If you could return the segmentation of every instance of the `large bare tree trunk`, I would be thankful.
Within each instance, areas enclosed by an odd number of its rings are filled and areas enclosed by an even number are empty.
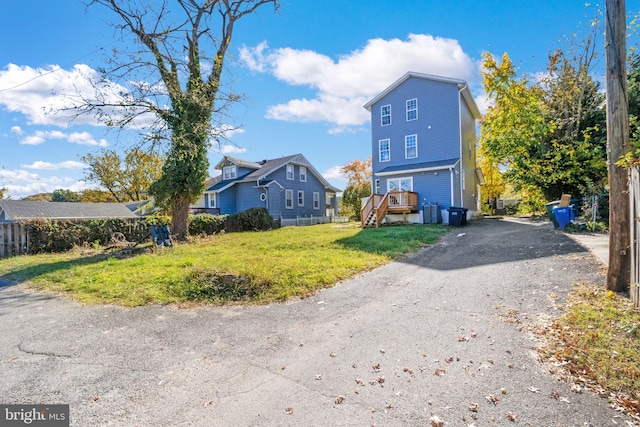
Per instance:
[[[178,241],[184,241],[189,237],[188,221],[190,201],[188,193],[181,193],[176,195],[175,195],[172,201],[172,233]]]
[[[606,80],[607,102],[607,140],[608,170],[610,194],[610,209],[609,228],[610,232],[609,247],[609,265],[607,279],[607,289],[614,291],[625,291],[628,287],[630,276],[630,208],[628,185],[628,175],[626,169],[615,164],[621,156],[630,151],[626,61],[626,9],[625,0],[606,0]]]

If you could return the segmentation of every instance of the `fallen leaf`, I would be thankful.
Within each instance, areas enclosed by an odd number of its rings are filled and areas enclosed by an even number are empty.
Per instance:
[[[515,422],[517,420],[517,416],[510,412],[507,412],[505,415],[508,420]]]
[[[339,396],[335,399],[335,403],[338,404],[340,404],[345,401],[345,397],[340,395],[341,396]]]
[[[497,405],[497,402],[500,400],[495,395],[491,394],[487,396],[486,395],[486,400],[495,405]]]
[[[372,366],[372,370],[375,372],[381,371],[380,370],[381,368],[379,363],[377,364]]]
[[[432,427],[444,427],[444,422],[438,417],[434,415],[430,417],[430,419]]]
[[[332,352],[330,353],[330,357],[334,358],[338,355],[336,353]]]
[[[292,415],[294,413],[294,409],[291,407],[287,407],[286,409],[286,413],[290,415]]]
[[[203,407],[207,407],[212,405],[213,403],[213,401],[208,401],[204,403],[203,406]]]
[[[321,380],[322,378],[322,374],[316,374],[315,377],[316,380]]]
[[[479,404],[477,403],[473,403],[469,406],[469,410],[473,412],[478,412],[479,406]]]
[[[530,392],[536,393],[540,393],[540,390],[538,388],[532,386],[528,387],[528,389]]]

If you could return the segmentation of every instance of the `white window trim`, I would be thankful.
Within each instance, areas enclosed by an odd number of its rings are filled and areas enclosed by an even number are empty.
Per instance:
[[[410,135],[406,135],[405,138],[405,159],[411,159],[418,158],[418,138],[417,134],[414,134]],[[410,137],[415,137],[415,153],[416,153],[414,157],[408,157],[408,145],[407,145],[409,136]]]
[[[390,139],[389,138],[385,139],[379,140],[379,162],[388,162],[391,160]],[[382,160],[382,151],[381,147],[383,142],[386,142],[388,147],[388,151],[387,149],[389,155],[387,160]]]
[[[285,189],[285,208],[288,209],[294,209],[293,198],[293,190],[291,189]],[[289,206],[289,202],[290,200],[290,204]]]
[[[237,176],[237,166],[235,165],[229,165],[231,166],[227,166],[223,167],[223,180],[228,180],[235,179]]]
[[[216,193],[207,193],[208,195],[208,200],[207,207],[210,208],[216,208],[216,202],[217,196],[216,198]]]
[[[293,165],[286,165],[286,179],[289,180],[294,180],[295,178],[295,170]],[[289,174],[289,171],[291,171],[291,174]]]
[[[304,192],[303,190],[299,190],[297,191],[298,207],[304,207]]]
[[[380,107],[381,117],[381,126],[388,126],[392,124],[391,105],[392,104],[387,104]],[[386,107],[390,108],[389,109],[389,115],[383,114],[383,109]],[[389,123],[385,124],[384,121],[384,117],[387,117],[387,115],[389,119]]]
[[[418,118],[418,102],[417,98],[413,98],[406,101],[406,120],[409,121],[417,120]],[[412,102],[410,101],[415,101],[415,106],[416,104],[415,110],[413,109],[409,110],[409,102]],[[415,111],[415,118],[411,119],[409,117],[409,112],[411,111]]]
[[[374,182],[374,192],[375,194],[379,194],[380,192],[380,179],[376,179]]]
[[[411,176],[407,177],[390,178],[386,180],[387,186],[387,192],[390,192],[390,182],[392,181],[396,181],[397,179],[400,188],[401,189],[397,191],[413,191],[413,178],[414,177]],[[407,178],[410,182],[410,189],[408,190],[402,190],[401,188],[400,181],[405,180],[407,180]]]
[[[307,168],[305,167],[300,166],[299,169],[299,180],[302,182],[306,182],[307,180]]]
[[[313,192],[313,207],[314,209],[319,210],[320,208],[320,193],[318,192]]]

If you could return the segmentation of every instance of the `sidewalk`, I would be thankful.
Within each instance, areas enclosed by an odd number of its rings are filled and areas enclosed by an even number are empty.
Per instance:
[[[599,234],[595,233],[585,234],[573,234],[567,233],[568,236],[590,251],[606,265],[608,266],[609,250],[609,235],[601,233]]]

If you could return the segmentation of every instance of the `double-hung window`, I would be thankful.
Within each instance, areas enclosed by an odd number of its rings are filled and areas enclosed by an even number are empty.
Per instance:
[[[405,158],[410,159],[417,158],[418,156],[417,135],[409,135],[405,136]]]
[[[216,193],[208,193],[208,207],[211,208],[216,208]]]
[[[416,120],[418,117],[418,109],[417,98],[415,98],[406,101],[406,120],[409,121]]]
[[[385,105],[381,107],[381,124],[382,126],[386,126],[391,124],[391,105]]]
[[[294,166],[292,165],[286,165],[286,179],[289,180],[294,180]]]
[[[379,141],[379,161],[381,162],[385,162],[390,161],[390,139],[384,139]]]
[[[236,165],[230,165],[232,166],[227,166],[223,167],[223,179],[226,180],[235,179],[237,176],[237,169]]]
[[[320,193],[318,192],[313,192],[313,209],[320,209]]]
[[[300,190],[299,189],[297,193],[298,201],[298,205],[299,207],[303,207],[304,205],[304,191]]]
[[[285,192],[285,208],[288,209],[293,209],[293,190],[289,189],[286,189]]]
[[[302,182],[306,182],[307,180],[307,171],[306,167],[299,167],[299,180]]]

